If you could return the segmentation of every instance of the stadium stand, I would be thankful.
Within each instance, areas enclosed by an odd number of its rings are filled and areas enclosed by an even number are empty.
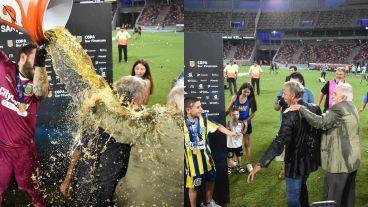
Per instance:
[[[138,22],[139,25],[148,26],[152,26],[157,24],[157,21],[156,21],[159,15],[161,10],[162,10],[163,6],[162,4],[154,4],[150,5],[147,5],[142,12],[142,13]]]
[[[168,25],[183,24],[184,22],[184,6],[182,2],[175,2],[169,6],[169,11],[166,16],[165,19],[165,24]]]
[[[363,61],[368,60],[368,43],[364,43],[363,45],[362,43],[359,53],[355,56],[354,60],[359,61]]]
[[[235,57],[233,57],[237,60],[246,60],[250,59],[252,52],[254,48],[254,45],[240,45],[236,47],[238,48],[237,49],[235,55]]]

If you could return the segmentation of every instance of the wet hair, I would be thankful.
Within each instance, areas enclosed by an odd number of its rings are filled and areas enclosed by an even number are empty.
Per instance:
[[[153,92],[153,82],[151,74],[150,69],[148,62],[143,59],[140,59],[136,61],[133,65],[131,73],[132,76],[135,76],[135,69],[134,71],[135,67],[139,64],[142,64],[146,69],[146,71],[142,78],[145,79],[151,80],[150,81],[151,85],[150,92],[150,96]]]
[[[125,104],[130,103],[132,99],[140,100],[143,98],[145,86],[146,86],[146,82],[140,78],[133,76],[125,76],[116,81],[113,85],[114,91],[118,93],[123,99],[123,104]]]
[[[199,101],[201,100],[195,97],[186,97],[184,100],[184,109],[191,108],[193,107],[194,103],[198,102]]]
[[[242,90],[245,89],[249,89],[250,91],[250,95],[248,96],[249,100],[250,100],[252,113],[256,112],[257,110],[257,106],[255,96],[254,94],[254,90],[251,84],[247,83],[243,83],[245,84],[242,84],[237,93],[237,96],[240,96],[242,94]]]
[[[292,73],[290,76],[290,78],[294,79],[298,79],[300,83],[304,86],[305,86],[305,82],[304,78],[302,74],[298,72],[294,72],[296,73]]]
[[[295,96],[295,98],[303,98],[304,91],[304,87],[301,83],[293,81],[289,81],[285,83],[284,86],[288,86],[289,88],[289,92]]]
[[[29,56],[35,48],[36,49],[37,49],[37,45],[33,44],[28,44],[26,45],[21,48],[20,49],[19,54],[18,52],[17,62],[19,62],[21,57],[21,54],[26,54],[24,55]]]

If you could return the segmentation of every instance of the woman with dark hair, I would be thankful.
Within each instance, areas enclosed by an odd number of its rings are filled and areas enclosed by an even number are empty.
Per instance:
[[[245,142],[247,169],[250,172],[252,169],[252,167],[250,155],[251,148],[250,147],[250,135],[252,132],[252,128],[251,119],[253,119],[257,110],[257,106],[253,88],[251,84],[247,83],[244,83],[240,88],[237,93],[237,94],[231,97],[231,100],[229,106],[226,111],[226,115],[227,115],[232,107],[235,107],[239,109],[239,121],[243,122],[245,127],[247,127],[245,134],[243,134],[244,144]]]
[[[142,102],[143,105],[147,105],[149,100],[149,96],[153,93],[153,82],[151,74],[150,69],[148,62],[142,59],[138,59],[133,65],[131,75],[134,76],[141,78],[146,81],[146,88],[144,96]]]

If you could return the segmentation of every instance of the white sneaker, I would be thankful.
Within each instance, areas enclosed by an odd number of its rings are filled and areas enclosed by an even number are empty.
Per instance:
[[[246,167],[248,172],[250,173],[253,169],[252,164],[247,164]]]
[[[221,207],[221,206],[216,204],[214,200],[212,200],[208,205],[207,203],[207,207]]]
[[[236,161],[233,162],[233,167],[237,167],[237,165],[238,165]]]

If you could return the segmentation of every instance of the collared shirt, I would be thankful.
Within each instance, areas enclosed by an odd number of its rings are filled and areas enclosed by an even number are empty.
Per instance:
[[[255,65],[252,65],[249,70],[249,74],[251,77],[252,78],[259,79],[261,74],[262,72],[263,74],[263,72],[262,68],[258,65],[254,66]]]
[[[123,32],[119,31],[117,32],[116,37],[117,40],[119,45],[127,45],[128,43],[128,39],[132,38],[131,37],[129,33],[125,30]]]

